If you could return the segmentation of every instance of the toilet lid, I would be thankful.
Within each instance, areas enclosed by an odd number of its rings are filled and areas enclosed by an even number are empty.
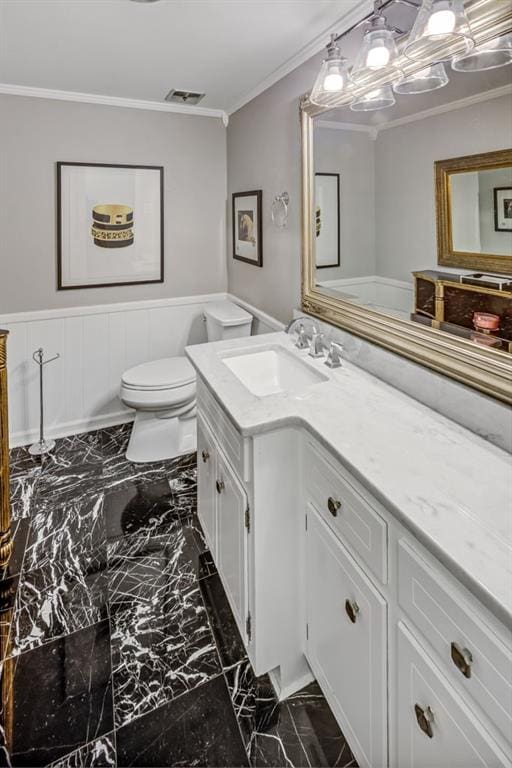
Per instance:
[[[162,390],[180,387],[194,382],[196,378],[194,368],[186,357],[173,357],[156,360],[133,367],[124,372],[122,376],[122,382],[125,386],[142,390]]]

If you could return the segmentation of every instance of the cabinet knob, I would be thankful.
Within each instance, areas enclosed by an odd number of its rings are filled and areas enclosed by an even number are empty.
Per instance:
[[[418,704],[415,704],[415,713],[418,724],[420,728],[429,738],[433,738],[434,733],[433,732],[432,725],[434,718],[433,712],[428,705],[425,709]]]
[[[333,517],[336,517],[339,510],[341,506],[341,502],[333,497],[329,497],[328,500],[327,504],[329,512],[331,513]]]
[[[203,462],[205,463],[210,459],[210,455],[208,451],[204,450],[203,450],[201,455],[202,457]]]
[[[466,678],[471,678],[471,666],[473,659],[471,652],[467,648],[463,648],[455,642],[451,642],[451,658],[455,665]]]
[[[217,480],[216,483],[216,489],[218,494],[221,494],[225,487],[225,485],[224,481],[220,480],[221,481]]]
[[[356,623],[357,617],[360,611],[360,609],[356,601],[352,601],[347,598],[345,602],[345,610],[349,618],[352,623]]]

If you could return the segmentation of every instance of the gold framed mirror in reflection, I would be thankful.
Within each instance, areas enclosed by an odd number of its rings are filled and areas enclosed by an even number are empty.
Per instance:
[[[512,234],[507,225],[512,214],[511,139],[512,131],[512,91],[509,66],[483,72],[454,72],[446,62],[443,86],[420,94],[394,87],[388,108],[368,109],[368,100],[358,96],[351,103],[346,92],[330,99],[328,107],[316,105],[306,97],[301,101],[303,258],[302,281],[302,309],[311,314],[501,400],[512,403]],[[332,253],[317,254],[317,174],[337,174],[340,180],[339,209],[339,259],[332,239]],[[455,248],[448,248],[439,237],[449,233]],[[397,27],[408,28],[398,16],[394,21]],[[361,35],[356,28],[348,36]],[[475,4],[476,11],[488,6]]]
[[[438,261],[439,265],[507,274],[512,274],[512,149],[505,150],[435,161],[436,185],[436,212],[438,247]]]

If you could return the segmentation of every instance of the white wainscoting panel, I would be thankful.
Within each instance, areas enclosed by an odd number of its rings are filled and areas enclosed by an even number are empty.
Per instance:
[[[8,353],[10,446],[31,443],[38,439],[39,421],[39,401],[38,368],[32,360],[32,353],[39,347],[44,347],[46,358],[59,352],[61,358],[45,367],[45,423],[47,437],[58,437],[133,420],[133,412],[123,406],[118,396],[121,374],[129,367],[161,357],[182,355],[186,345],[206,342],[206,331],[203,315],[205,303],[228,298],[244,307],[254,315],[253,333],[264,333],[281,329],[282,324],[248,304],[224,293],[164,300],[133,302],[128,303],[11,314],[0,316],[0,326],[9,330]]]
[[[347,300],[366,305],[384,311],[389,310],[399,314],[404,314],[407,320],[413,308],[413,284],[407,282],[385,277],[371,275],[369,276],[339,279],[319,282],[319,285],[340,292],[341,296]]]

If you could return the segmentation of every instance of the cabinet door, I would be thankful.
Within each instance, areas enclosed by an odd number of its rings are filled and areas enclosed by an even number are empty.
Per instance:
[[[247,590],[246,567],[247,532],[245,524],[248,503],[246,493],[234,474],[229,464],[219,450],[217,456],[217,476],[215,481],[217,502],[217,555],[216,564],[242,637],[246,638],[246,620]]]
[[[307,658],[360,765],[381,768],[387,765],[387,706],[386,637],[387,605],[385,601],[315,510],[309,505],[307,514],[306,560]]]
[[[437,667],[406,627],[400,622],[398,626],[398,646],[397,653],[398,675],[398,709],[396,723],[398,739],[399,768],[483,768],[501,768],[512,764],[499,749],[485,729]]]
[[[216,450],[214,441],[204,421],[198,416],[197,423],[198,499],[198,516],[214,560],[216,561],[217,555],[216,510],[216,491],[215,487],[216,475]]]

